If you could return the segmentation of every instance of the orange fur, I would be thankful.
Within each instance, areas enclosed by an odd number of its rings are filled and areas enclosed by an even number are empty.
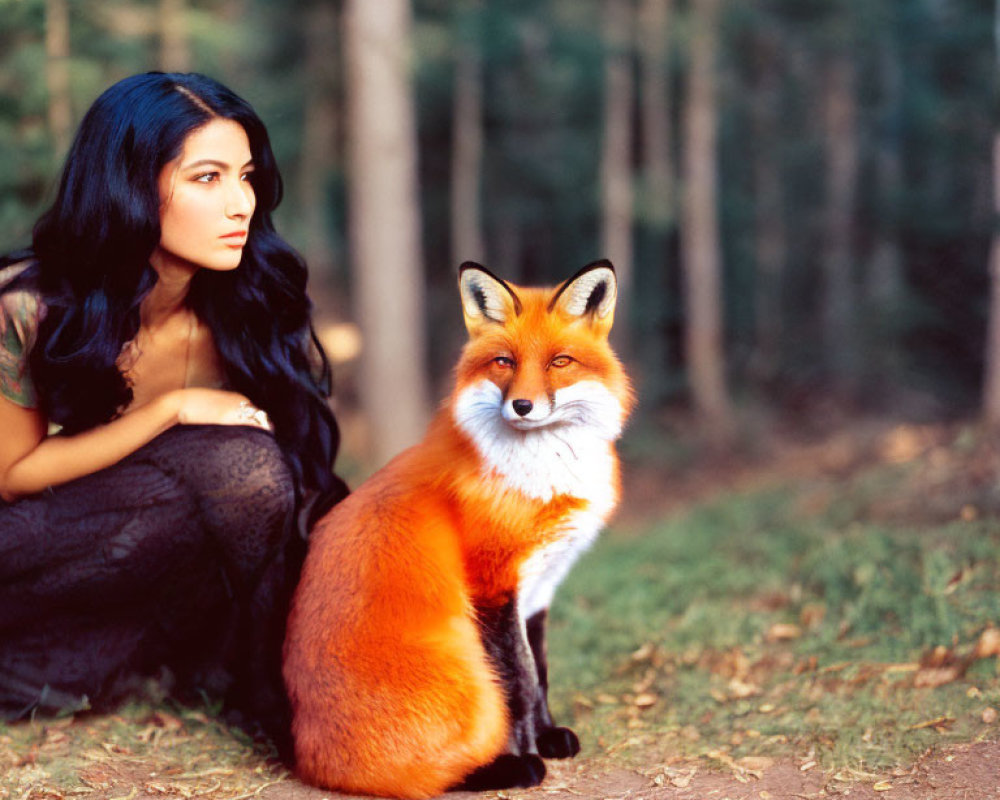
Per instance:
[[[561,494],[548,499],[532,498],[505,485],[502,478],[484,467],[482,455],[453,419],[453,401],[464,388],[486,377],[502,390],[541,396],[582,379],[598,380],[620,398],[624,414],[632,404],[628,382],[606,343],[608,323],[575,319],[547,308],[554,290],[517,289],[523,312],[505,325],[468,323],[471,336],[457,368],[455,391],[436,416],[423,442],[400,455],[329,512],[316,527],[289,620],[284,670],[294,714],[293,728],[298,772],[309,783],[346,792],[417,798],[438,795],[506,750],[509,730],[504,694],[481,643],[475,608],[503,605],[517,592],[520,565],[540,548],[559,536],[573,513],[587,509],[589,498]],[[545,368],[556,354],[569,350],[577,360],[562,369]],[[498,352],[517,354],[518,370],[507,369],[494,361]],[[617,468],[612,489],[617,498]]]

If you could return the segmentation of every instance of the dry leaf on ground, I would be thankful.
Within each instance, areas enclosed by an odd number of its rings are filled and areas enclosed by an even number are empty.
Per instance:
[[[943,646],[938,646],[924,656],[921,661],[920,667],[915,676],[913,685],[917,688],[935,688],[957,680],[964,674],[969,665],[968,661],[959,657],[955,652]]]
[[[768,630],[765,637],[768,642],[790,641],[800,638],[802,634],[802,630],[798,625],[787,623],[774,623]]]
[[[985,658],[1000,655],[1000,629],[991,627],[983,631],[979,638],[974,654],[976,658]]]

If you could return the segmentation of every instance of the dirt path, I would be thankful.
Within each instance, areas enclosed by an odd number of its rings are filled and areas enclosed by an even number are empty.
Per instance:
[[[549,772],[541,787],[486,793],[455,792],[446,796],[451,800],[649,800],[810,800],[824,798],[848,798],[860,800],[1000,800],[1000,740],[954,746],[933,752],[908,768],[875,775],[846,770],[834,774],[788,761],[757,759],[727,766],[694,760],[629,768],[605,759],[578,759],[570,763],[548,762]],[[156,800],[203,797],[215,800],[336,800],[343,795],[310,787],[289,776],[248,769],[237,781],[224,787],[210,775],[231,776],[235,770],[222,767],[184,776],[163,761],[108,753],[79,773],[85,785],[70,791],[37,783],[11,791],[0,786],[0,798],[22,800],[67,800],[73,796],[93,800]],[[198,776],[208,784],[191,783]]]
[[[482,794],[458,792],[447,795],[452,800],[475,800],[486,797],[532,800],[545,797],[554,800],[793,800],[834,797],[889,800],[1000,800],[1000,742],[983,742],[949,748],[930,755],[908,769],[898,769],[885,775],[866,775],[845,771],[834,775],[814,769],[804,771],[794,762],[763,763],[726,770],[708,768],[699,763],[630,769],[581,760],[569,763],[549,762],[549,773],[543,785],[532,789]],[[318,800],[338,795],[308,787],[292,778],[262,790],[257,796],[269,800]]]

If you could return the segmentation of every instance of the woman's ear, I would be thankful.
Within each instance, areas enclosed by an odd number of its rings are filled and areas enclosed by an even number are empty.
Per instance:
[[[502,325],[521,313],[522,304],[513,288],[480,265],[473,262],[466,262],[461,265],[459,275],[459,286],[466,326],[471,334],[481,329],[484,324],[494,323]]]

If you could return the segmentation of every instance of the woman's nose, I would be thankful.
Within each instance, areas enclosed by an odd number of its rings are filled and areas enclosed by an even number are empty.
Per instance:
[[[255,206],[255,199],[252,186],[248,181],[241,179],[234,182],[229,188],[226,194],[226,215],[235,218],[241,218],[251,216]]]

